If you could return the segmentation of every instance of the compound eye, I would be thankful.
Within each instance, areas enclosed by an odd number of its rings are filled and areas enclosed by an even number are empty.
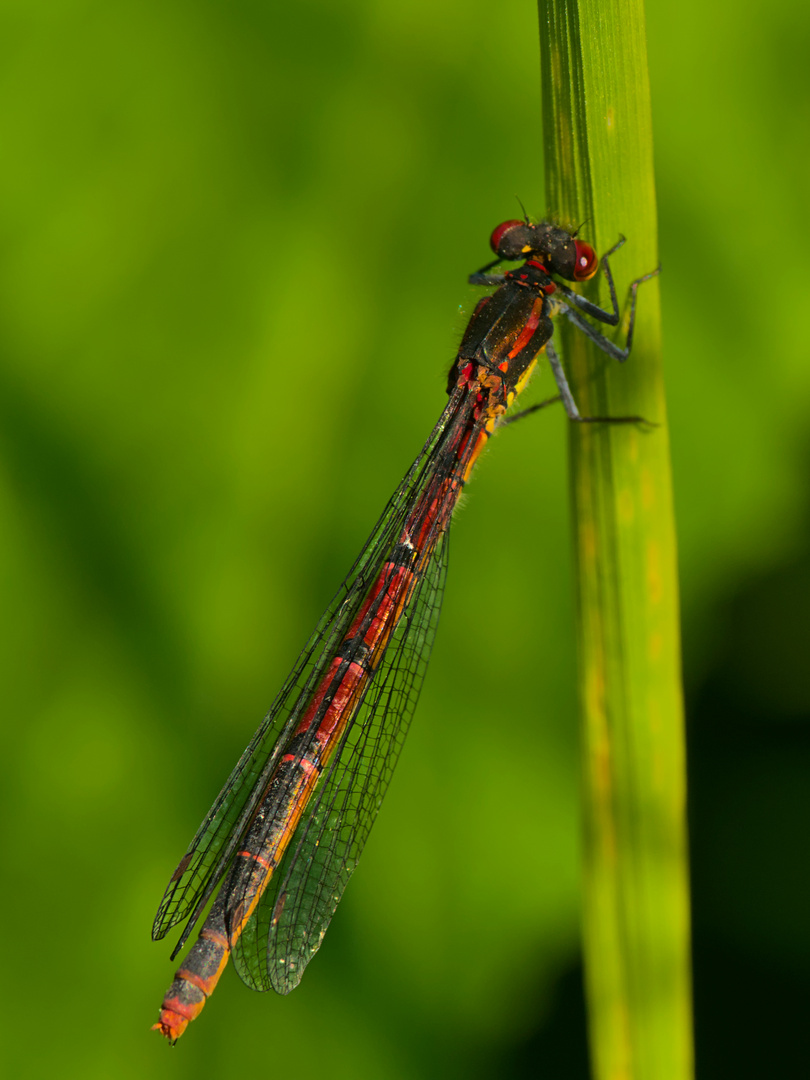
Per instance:
[[[500,259],[515,260],[525,257],[529,253],[535,251],[537,242],[536,227],[519,220],[510,220],[499,225],[493,232],[490,239],[491,248]]]
[[[598,258],[594,250],[589,244],[576,240],[574,240],[576,252],[573,280],[578,281],[585,281],[593,277],[598,268]]]
[[[516,228],[523,228],[524,222],[517,220],[509,220],[497,226],[491,235],[490,240],[490,245],[494,253],[500,255],[502,254],[501,247],[504,237],[509,233]],[[514,245],[507,243],[507,248],[511,248]]]

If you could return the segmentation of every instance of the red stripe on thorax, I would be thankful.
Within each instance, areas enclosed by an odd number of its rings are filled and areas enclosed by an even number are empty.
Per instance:
[[[523,329],[508,354],[509,359],[513,358],[528,344],[538,325],[542,314],[544,301],[542,297],[538,297],[534,302],[529,316]]]

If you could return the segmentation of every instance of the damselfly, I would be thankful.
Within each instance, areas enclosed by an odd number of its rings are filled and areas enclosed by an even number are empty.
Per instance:
[[[564,407],[572,421],[639,421],[639,417],[601,418],[580,416],[552,341],[552,315],[563,314],[611,357],[624,361],[631,349],[637,288],[651,273],[632,283],[626,344],[622,349],[599,333],[582,314],[616,327],[621,319],[608,259],[624,242],[623,237],[602,259],[613,311],[607,311],[575,293],[559,279],[583,283],[594,276],[599,264],[593,248],[557,226],[512,220],[497,226],[490,241],[497,258],[469,280],[498,288],[477,304],[448,377],[449,400],[418,456],[386,506],[371,535],[305,647],[258,731],[237,763],[168,884],[153,925],[153,939],[159,939],[182,920],[188,920],[172,958],[182,949],[218,885],[219,890],[199,933],[163,1001],[157,1030],[174,1042],[203,1007],[231,956],[244,983],[257,990],[287,993],[297,985],[322,939],[361,853],[391,777],[421,689],[438,620],[447,564],[447,534],[455,505],[487,439],[525,385],[542,349],[546,351]],[[488,273],[504,259],[524,263],[505,275]]]

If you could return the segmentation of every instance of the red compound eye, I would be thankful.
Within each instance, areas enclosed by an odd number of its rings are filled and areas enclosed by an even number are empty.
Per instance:
[[[594,250],[589,244],[575,240],[576,256],[573,280],[578,281],[585,281],[590,279],[596,272],[598,268],[598,259]]]
[[[490,243],[492,249],[496,254],[500,254],[500,245],[504,235],[516,227],[524,227],[524,222],[516,220],[509,220],[496,227],[491,236]]]

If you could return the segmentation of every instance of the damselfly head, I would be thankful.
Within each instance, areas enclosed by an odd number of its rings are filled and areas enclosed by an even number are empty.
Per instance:
[[[533,224],[511,219],[499,225],[493,232],[490,239],[491,248],[500,259],[517,260],[523,258],[539,259],[550,272],[571,281],[585,281],[594,276],[598,267],[598,259],[594,250],[590,245],[573,237],[567,230],[544,222]]]

